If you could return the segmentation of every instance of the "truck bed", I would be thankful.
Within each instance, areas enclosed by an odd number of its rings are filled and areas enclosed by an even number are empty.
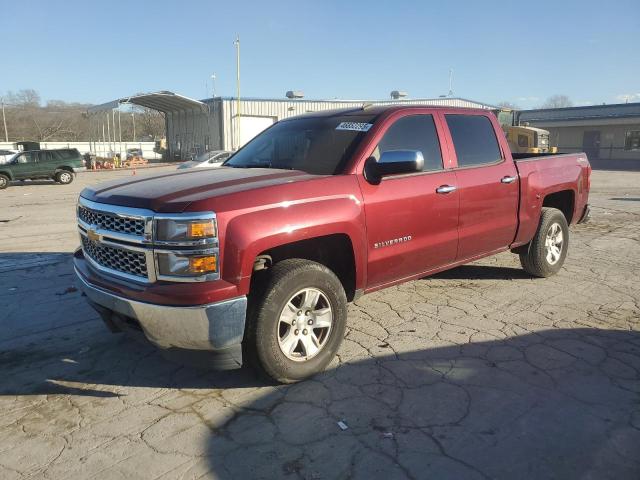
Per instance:
[[[578,222],[582,216],[587,204],[591,169],[585,152],[562,154],[512,154],[520,179],[519,227],[514,246],[520,245],[528,242],[535,233],[540,215],[540,210],[551,197],[556,199],[555,207],[558,201],[564,206],[563,211],[567,217],[570,224]]]
[[[512,157],[514,161],[518,161],[532,159],[536,159],[542,157],[558,156],[567,155],[572,155],[569,153],[560,152],[554,153],[548,153],[550,152],[542,153],[516,153],[512,152]],[[581,154],[584,155],[586,154]]]

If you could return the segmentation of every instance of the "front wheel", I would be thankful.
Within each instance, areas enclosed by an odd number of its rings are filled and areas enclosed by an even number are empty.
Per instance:
[[[67,171],[59,171],[55,176],[55,181],[61,184],[70,184],[73,180],[73,175],[71,172]]]
[[[548,277],[557,273],[561,268],[565,260],[569,244],[569,230],[565,216],[560,210],[544,207],[542,211],[538,228],[534,237],[527,247],[525,252],[520,254],[520,262],[525,271],[532,275],[539,277]]]
[[[342,284],[333,272],[320,263],[299,259],[289,259],[278,263],[266,273],[267,277],[257,282],[250,299],[244,348],[247,359],[256,369],[281,383],[293,383],[311,376],[323,370],[335,356],[344,336],[347,314],[347,300]]]
[[[0,190],[7,188],[9,184],[9,179],[6,175],[2,174],[0,174]]]

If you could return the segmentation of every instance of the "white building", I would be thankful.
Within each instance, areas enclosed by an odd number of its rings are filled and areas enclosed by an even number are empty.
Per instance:
[[[409,104],[494,109],[494,106],[461,98],[403,99],[383,101],[349,100],[264,99],[250,98],[217,97],[199,101],[166,91],[122,98],[108,103],[90,108],[88,114],[99,120],[103,114],[109,115],[112,110],[123,104],[131,104],[151,108],[165,113],[167,146],[170,159],[185,159],[195,153],[212,150],[236,150],[263,130],[279,120],[293,116],[316,111],[333,109],[358,107],[364,105]]]

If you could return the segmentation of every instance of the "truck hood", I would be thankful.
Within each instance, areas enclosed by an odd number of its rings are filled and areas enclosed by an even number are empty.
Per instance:
[[[159,174],[150,176],[133,177],[126,180],[121,179],[102,183],[84,189],[81,193],[82,197],[97,202],[116,205],[148,209],[156,212],[171,213],[181,213],[192,202],[244,191],[311,179],[318,177],[299,171],[255,168],[247,169],[243,168],[222,167],[211,169],[188,169],[183,171]]]

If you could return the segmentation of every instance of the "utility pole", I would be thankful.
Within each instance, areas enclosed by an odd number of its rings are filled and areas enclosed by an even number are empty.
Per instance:
[[[211,76],[212,82],[212,97],[215,98],[216,90],[216,75],[214,72]]]
[[[4,100],[3,97],[0,101],[2,105],[2,113],[4,126],[5,138],[5,142],[8,142],[8,134],[6,120],[5,111],[5,107]]]
[[[135,124],[135,114],[133,113],[131,113],[132,118],[133,122],[133,141],[134,143],[136,139]]]
[[[109,120],[109,116],[108,111],[106,112],[107,128],[108,145],[109,151],[109,156],[111,157],[113,153],[112,146],[112,141],[111,130]]]
[[[236,56],[237,70],[236,74],[237,78],[236,81],[237,85],[237,105],[236,109],[237,121],[237,125],[238,139],[236,147],[240,149],[241,137],[241,127],[240,123],[241,119],[240,88],[240,40],[238,34],[234,44],[236,47]]]
[[[451,67],[449,70],[449,87],[448,96],[451,97],[453,96],[452,84],[453,80],[453,70]]]
[[[118,125],[119,145],[119,151],[122,158],[122,139],[121,120],[121,112],[119,108],[118,110]]]

